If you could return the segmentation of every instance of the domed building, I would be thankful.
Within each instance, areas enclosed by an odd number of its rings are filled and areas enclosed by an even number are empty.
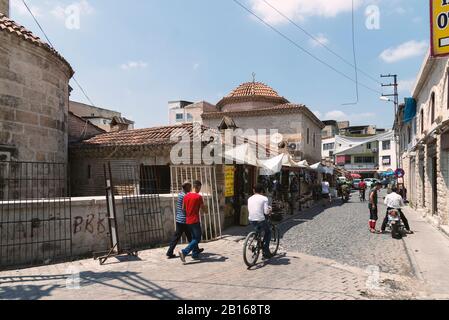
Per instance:
[[[69,63],[56,51],[50,46],[25,28],[9,18],[9,0],[0,0],[0,160],[6,160],[67,163],[68,157],[68,121],[69,81],[74,72]]]
[[[285,98],[278,94],[278,92],[264,83],[254,81],[244,83],[235,88],[231,93],[219,101],[216,106],[216,110],[204,110],[202,117],[203,125],[213,128],[225,129],[230,127],[246,130],[255,130],[256,134],[260,129],[265,129],[269,135],[271,130],[277,130],[284,138],[283,144],[294,155],[297,160],[306,160],[310,163],[316,163],[321,161],[321,131],[325,126],[305,105],[291,103]]]

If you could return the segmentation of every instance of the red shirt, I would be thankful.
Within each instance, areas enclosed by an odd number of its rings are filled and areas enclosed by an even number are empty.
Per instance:
[[[200,223],[200,208],[202,207],[203,203],[203,199],[201,195],[196,193],[188,193],[184,198],[184,204],[186,211],[186,224],[190,225]]]
[[[362,189],[366,189],[367,186],[365,182],[360,182],[359,184],[359,188]]]

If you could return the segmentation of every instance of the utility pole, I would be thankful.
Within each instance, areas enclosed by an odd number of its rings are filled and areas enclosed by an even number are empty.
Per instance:
[[[393,87],[394,89],[394,93],[392,94],[383,94],[382,97],[392,97],[394,98],[393,103],[394,101],[394,131],[395,141],[396,162],[397,168],[401,168],[401,163],[399,158],[399,151],[400,145],[399,147],[400,142],[399,135],[399,130],[397,120],[399,105],[398,82],[398,75],[394,74],[389,74],[387,75],[381,75],[381,78],[388,78],[393,79],[393,83],[386,84],[382,84],[382,87]]]

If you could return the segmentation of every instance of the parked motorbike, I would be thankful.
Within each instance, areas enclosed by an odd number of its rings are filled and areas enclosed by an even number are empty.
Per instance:
[[[402,239],[405,235],[406,233],[405,226],[402,221],[401,219],[400,212],[397,210],[393,209],[388,212],[388,222],[387,227],[390,229],[392,236],[393,239],[398,239],[398,240]]]
[[[350,193],[349,189],[343,189],[342,192],[342,197],[343,203],[347,203],[350,199]]]

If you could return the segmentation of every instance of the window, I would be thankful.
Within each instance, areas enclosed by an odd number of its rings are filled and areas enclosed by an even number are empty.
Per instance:
[[[374,163],[374,157],[360,156],[356,156],[355,159],[354,163],[358,164],[369,163]]]
[[[351,164],[351,156],[345,156],[345,164]]]
[[[181,113],[177,113],[176,116],[176,121],[183,121],[184,119],[184,115]]]
[[[420,118],[421,129],[421,133],[424,133],[424,111],[425,110],[421,109]]]
[[[333,157],[334,153],[333,151],[329,151],[329,157]]]
[[[316,134],[314,133],[312,138],[313,142],[313,147],[316,147]]]
[[[382,149],[385,150],[390,150],[391,148],[391,141],[389,140],[387,141],[382,141]]]
[[[391,156],[384,156],[383,155],[382,160],[383,165],[391,165]]]
[[[323,150],[325,151],[329,150],[333,150],[335,146],[335,144],[333,143],[328,143],[323,145]]]
[[[408,139],[408,144],[410,144],[412,139],[412,130],[411,126],[408,126],[407,133],[408,131],[408,137],[407,141]]]
[[[372,144],[370,143],[367,144],[367,149],[371,149],[372,148]]]
[[[432,125],[435,121],[435,93],[433,92],[431,96],[430,103],[431,119],[431,120]]]
[[[193,117],[192,114],[188,113],[186,119],[187,117],[187,121],[193,121]]]
[[[310,144],[310,130],[311,129],[307,128],[307,144]]]

